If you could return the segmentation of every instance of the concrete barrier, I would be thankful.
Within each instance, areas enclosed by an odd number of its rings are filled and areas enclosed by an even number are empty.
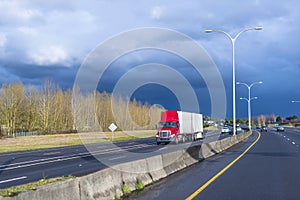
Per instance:
[[[3,199],[16,200],[46,200],[54,199],[65,200],[65,199],[80,200],[80,193],[79,188],[78,179],[71,179],[67,180],[53,183],[50,183],[46,185],[41,186],[35,190],[31,190],[24,192],[23,192],[16,196],[12,197],[0,197],[1,200]]]
[[[112,199],[113,194],[117,194],[121,193],[122,177],[122,173],[119,171],[109,168],[102,170],[82,177],[76,178],[78,181],[80,198],[78,199]]]
[[[126,184],[133,191],[138,180],[142,181],[146,185],[150,184],[200,161],[219,153],[250,136],[251,133],[244,133],[236,136],[196,146],[191,147],[186,150],[181,150],[130,162],[117,165],[113,168],[109,168],[81,177],[45,185],[38,188],[34,191],[29,191],[23,192],[14,197],[0,197],[0,200],[31,200],[40,199],[63,200],[67,199],[78,200],[114,199],[116,195],[122,196],[122,185]],[[129,171],[134,171],[138,173],[129,173]]]

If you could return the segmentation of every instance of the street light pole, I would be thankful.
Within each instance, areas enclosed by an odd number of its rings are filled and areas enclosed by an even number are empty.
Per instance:
[[[261,30],[264,28],[262,27],[255,27],[253,28],[248,28],[244,29],[238,33],[235,37],[232,37],[231,35],[224,31],[220,30],[205,30],[206,34],[207,33],[217,32],[225,34],[230,40],[232,45],[232,83],[233,87],[232,85],[233,107],[233,134],[235,137],[236,133],[236,102],[235,81],[235,42],[239,36],[243,33],[247,31],[254,30]]]
[[[248,99],[246,98],[239,98],[242,99],[247,100],[248,104],[248,127],[250,132],[251,130],[251,100],[256,99],[258,98],[256,97],[251,98],[251,90],[252,86],[256,85],[257,84],[261,84],[264,82],[260,81],[259,82],[255,82],[250,85],[247,84],[242,82],[238,82],[235,84],[240,85],[238,84],[246,86],[248,89]]]
[[[251,130],[251,110],[250,105],[252,100],[257,99],[258,99],[258,97],[254,97],[249,99],[247,98],[239,98],[242,100],[246,100],[248,103],[248,126],[250,132]]]

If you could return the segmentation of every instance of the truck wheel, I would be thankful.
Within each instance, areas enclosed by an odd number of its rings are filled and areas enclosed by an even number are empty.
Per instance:
[[[157,146],[158,145],[162,144],[160,142],[156,142]]]

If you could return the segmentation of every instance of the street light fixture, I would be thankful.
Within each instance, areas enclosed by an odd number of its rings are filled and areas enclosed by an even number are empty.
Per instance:
[[[297,101],[293,100],[292,103],[300,103],[300,101]]]
[[[255,85],[259,84],[263,84],[263,82],[261,81],[257,82],[255,82],[249,85],[245,83],[241,82],[236,82],[237,85],[243,85],[247,87],[248,89],[248,98],[239,98],[242,99],[247,100],[248,104],[248,127],[250,132],[251,130],[251,100],[257,99],[257,97],[255,97],[251,98],[251,88]]]
[[[243,33],[247,31],[254,30],[261,30],[264,28],[262,27],[256,27],[252,28],[248,28],[244,29],[238,33],[235,37],[232,37],[231,35],[224,31],[220,30],[205,30],[206,33],[218,32],[224,34],[230,39],[232,46],[232,75],[233,99],[233,134],[235,137],[236,133],[236,107],[235,102],[236,98],[235,91],[235,42],[239,36]]]
[[[249,99],[251,100],[250,101],[255,100],[253,99],[258,99],[258,97],[253,97]],[[244,100],[249,101],[248,99],[249,98],[240,98],[240,100]]]

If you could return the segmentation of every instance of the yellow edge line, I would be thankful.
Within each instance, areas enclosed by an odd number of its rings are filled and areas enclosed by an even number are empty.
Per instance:
[[[234,160],[230,163],[223,169],[219,172],[213,177],[208,181],[192,194],[188,197],[187,196],[186,200],[192,200],[194,198],[207,187],[220,176],[226,171],[236,162],[242,157],[257,143],[260,138],[261,135],[258,131],[258,136],[256,140],[240,155]]]

